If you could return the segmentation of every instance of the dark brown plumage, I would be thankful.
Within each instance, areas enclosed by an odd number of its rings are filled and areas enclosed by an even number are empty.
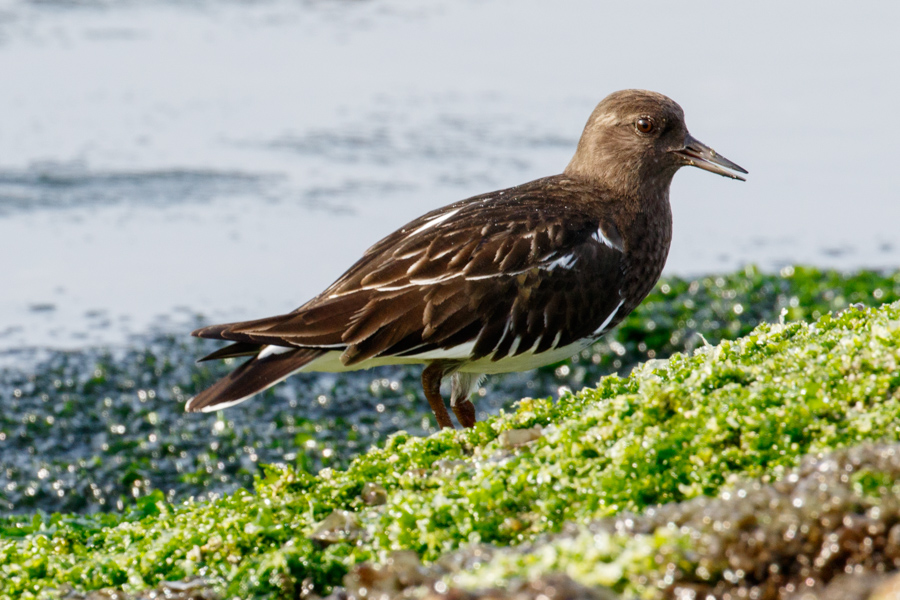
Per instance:
[[[562,174],[464,200],[425,214],[377,243],[329,288],[290,314],[246,322],[212,326],[195,331],[193,335],[236,342],[203,359],[253,356],[232,373],[188,402],[187,410],[214,410],[239,402],[298,371],[343,371],[387,364],[424,363],[423,386],[440,427],[453,426],[439,392],[441,378],[452,376],[451,405],[462,425],[471,427],[476,417],[469,398],[484,374],[529,369],[566,359],[610,330],[643,300],[659,278],[667,256],[673,228],[668,189],[675,171],[688,164],[739,180],[746,171],[692,138],[686,129],[681,108],[667,97],[648,91],[629,90],[612,94],[600,103],[589,119],[573,159]]]

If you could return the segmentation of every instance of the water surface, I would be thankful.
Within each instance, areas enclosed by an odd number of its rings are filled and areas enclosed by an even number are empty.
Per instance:
[[[894,63],[900,49],[894,30],[900,8],[893,4],[753,3],[736,9],[708,4],[611,5],[582,0],[550,5],[538,2],[434,2],[421,7],[402,2],[92,2],[0,2],[0,195],[0,350],[118,344],[153,327],[178,332],[198,314],[209,320],[240,320],[291,310],[333,280],[370,244],[420,213],[458,199],[558,172],[566,165],[590,110],[606,93],[631,86],[659,90],[683,104],[692,133],[751,171],[744,185],[693,169],[682,170],[672,187],[676,234],[666,272],[681,275],[727,271],[751,262],[771,270],[793,262],[850,268],[895,266],[900,260],[895,231],[900,215],[894,171],[900,127],[892,115],[898,88]]]

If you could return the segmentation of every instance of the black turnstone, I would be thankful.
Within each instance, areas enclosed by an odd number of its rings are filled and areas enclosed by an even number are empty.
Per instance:
[[[663,270],[673,233],[669,189],[674,173],[685,164],[736,179],[748,172],[690,136],[679,105],[665,96],[650,91],[626,90],[610,94],[591,113],[573,158],[562,174],[463,200],[425,214],[375,244],[329,288],[291,313],[258,320],[206,327],[193,332],[195,336],[236,342],[200,360],[247,356],[251,358],[186,404],[187,411],[211,411],[234,405],[298,372],[355,370],[390,364],[423,363],[422,385],[440,428],[453,426],[439,388],[444,377],[452,379],[450,405],[463,427],[475,424],[475,409],[470,398],[485,374],[527,370],[564,360],[588,346],[620,322],[648,295]]]

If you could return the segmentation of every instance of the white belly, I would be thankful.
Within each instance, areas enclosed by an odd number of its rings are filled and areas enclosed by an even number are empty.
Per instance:
[[[389,365],[412,364],[421,364],[435,360],[460,360],[464,363],[459,367],[460,372],[492,374],[510,372],[526,371],[567,359],[587,347],[593,340],[587,339],[538,354],[527,352],[497,361],[492,361],[489,356],[473,361],[468,361],[473,344],[466,344],[457,348],[446,350],[432,351],[418,355],[403,357],[390,356],[373,358],[350,366],[345,365],[339,360],[342,352],[338,350],[330,351],[300,368],[297,372],[347,372]]]

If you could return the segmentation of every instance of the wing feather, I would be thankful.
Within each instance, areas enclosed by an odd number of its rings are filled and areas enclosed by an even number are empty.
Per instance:
[[[348,365],[361,363],[369,358],[396,354],[410,356],[473,341],[472,358],[490,355],[494,359],[535,349],[541,351],[578,339],[593,321],[599,326],[620,301],[624,252],[616,226],[603,216],[602,191],[558,175],[495,194],[473,198],[425,215],[371,247],[361,259],[323,293],[292,313],[261,320],[203,328],[194,334],[245,343],[344,349],[342,360]],[[554,185],[565,193],[553,203],[546,202],[545,190]]]

